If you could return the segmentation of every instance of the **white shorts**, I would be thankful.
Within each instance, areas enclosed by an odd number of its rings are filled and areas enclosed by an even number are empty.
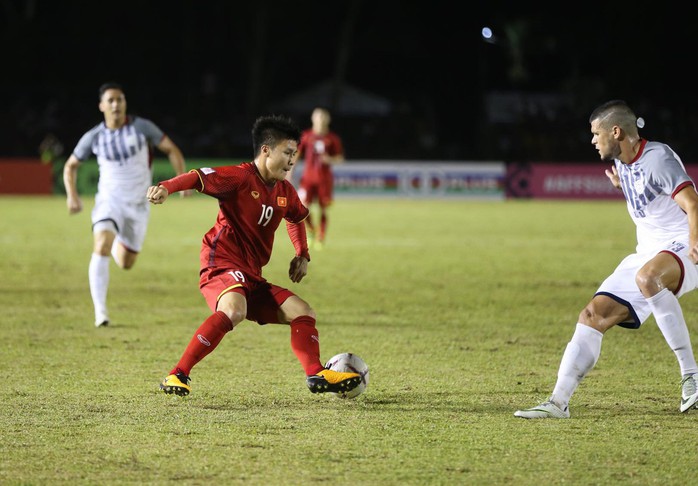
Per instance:
[[[91,214],[93,228],[96,223],[107,221],[111,221],[115,225],[117,232],[117,240],[132,252],[140,252],[145,239],[150,212],[150,206],[146,199],[145,201],[136,203],[128,203],[101,196],[98,194],[95,199],[95,205]]]
[[[637,329],[648,318],[651,313],[648,303],[638,287],[635,278],[637,273],[642,267],[646,263],[660,252],[665,251],[674,255],[682,268],[682,279],[676,294],[677,298],[698,287],[698,267],[687,257],[688,245],[682,242],[672,242],[663,250],[642,254],[634,253],[624,258],[608,278],[599,287],[595,295],[607,295],[628,308],[631,316],[629,320],[619,324],[622,327]]]

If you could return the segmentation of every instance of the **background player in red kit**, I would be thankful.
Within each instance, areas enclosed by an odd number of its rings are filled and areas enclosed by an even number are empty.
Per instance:
[[[228,332],[245,319],[262,324],[270,323],[289,324],[291,332],[291,347],[306,373],[307,385],[312,393],[349,391],[361,383],[358,373],[341,373],[326,369],[321,362],[315,313],[309,304],[289,290],[267,282],[262,276],[262,269],[269,261],[277,228],[283,219],[296,252],[290,264],[289,277],[292,282],[300,282],[307,272],[309,257],[304,222],[310,211],[301,202],[293,185],[285,179],[294,162],[301,131],[290,118],[274,115],[257,118],[252,129],[255,161],[233,166],[197,169],[150,187],[147,192],[148,200],[154,204],[162,204],[172,192],[193,189],[216,198],[220,208],[215,225],[204,235],[201,252],[200,289],[213,313],[197,329],[177,364],[159,386],[165,393],[186,396],[191,391],[189,374],[193,366],[214,350]]]
[[[311,117],[312,127],[302,132],[297,157],[304,157],[304,168],[300,179],[298,193],[304,205],[310,208],[312,203],[317,202],[319,209],[319,227],[315,224],[310,213],[305,223],[310,233],[309,238],[316,248],[321,248],[324,243],[328,222],[328,209],[332,202],[334,181],[332,166],[344,162],[344,151],[341,139],[336,133],[330,130],[331,114],[326,108],[318,107],[313,110]]]

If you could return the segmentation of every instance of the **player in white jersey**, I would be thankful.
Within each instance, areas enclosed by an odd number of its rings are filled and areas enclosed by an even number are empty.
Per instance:
[[[665,339],[677,358],[681,375],[681,397],[679,412],[685,412],[695,407],[698,400],[698,370],[688,330],[678,298],[698,286],[698,194],[678,155],[665,144],[645,140],[638,135],[638,118],[624,101],[612,100],[596,108],[590,116],[592,143],[599,153],[601,160],[614,163],[605,173],[612,184],[623,191],[630,215],[637,227],[637,251],[623,259],[613,272],[601,285],[591,300],[580,313],[576,329],[562,356],[555,386],[549,399],[533,408],[516,411],[514,415],[523,418],[570,418],[568,402],[581,381],[599,360],[603,334],[616,325],[636,330],[652,314]]]
[[[63,175],[67,198],[67,206],[70,214],[78,213],[84,208],[77,189],[77,174],[79,165],[95,154],[99,169],[99,178],[95,203],[91,216],[93,236],[93,251],[88,270],[89,284],[95,312],[95,326],[101,327],[109,324],[107,306],[110,254],[119,267],[125,269],[132,268],[143,245],[148,223],[150,207],[146,197],[147,189],[152,183],[152,158],[154,146],[166,154],[176,174],[182,174],[185,170],[185,162],[181,150],[151,120],[126,115],[127,104],[124,91],[120,85],[115,83],[105,83],[99,89],[99,110],[104,114],[104,121],[84,134],[65,164]]]

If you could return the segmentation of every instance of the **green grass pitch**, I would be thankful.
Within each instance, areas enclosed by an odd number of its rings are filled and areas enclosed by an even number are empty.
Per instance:
[[[570,420],[528,421],[515,418],[512,412],[545,399],[553,388],[560,358],[584,304],[623,256],[634,250],[634,228],[622,202],[415,200],[338,200],[332,209],[326,247],[312,253],[308,278],[293,285],[286,276],[293,249],[282,225],[266,278],[287,286],[311,303],[317,314],[323,360],[343,351],[355,352],[369,364],[371,381],[366,392],[353,401],[308,393],[301,368],[290,349],[288,327],[244,322],[192,371],[192,394],[185,398],[162,395],[157,386],[209,312],[198,290],[198,255],[201,236],[214,222],[217,202],[198,194],[190,199],[171,198],[165,205],[153,207],[146,245],[134,270],[121,271],[112,262],[109,301],[112,326],[95,330],[87,280],[91,242],[88,197],[83,213],[69,217],[63,197],[0,197],[0,360],[4,385],[0,407],[0,485],[148,484],[385,485],[684,484],[697,461],[698,411],[679,414],[680,380],[677,362],[651,318],[638,332],[616,328],[605,336],[600,360],[572,398]],[[698,293],[681,298],[694,343],[698,343]]]

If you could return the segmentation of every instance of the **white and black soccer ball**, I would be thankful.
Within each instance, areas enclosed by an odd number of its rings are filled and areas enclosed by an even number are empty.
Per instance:
[[[345,399],[352,399],[357,397],[365,391],[369,382],[369,368],[362,358],[352,353],[340,353],[329,359],[325,365],[325,368],[340,372],[353,372],[358,373],[361,377],[361,383],[353,389],[347,392],[332,393],[337,397]]]

